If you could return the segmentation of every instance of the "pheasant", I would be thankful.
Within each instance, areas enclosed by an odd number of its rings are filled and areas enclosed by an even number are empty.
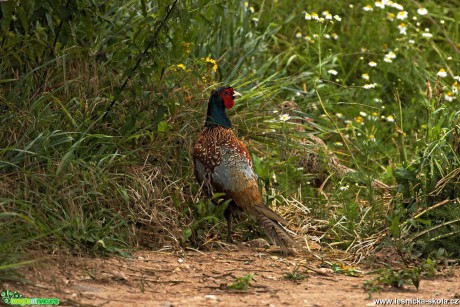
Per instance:
[[[326,180],[334,174],[341,178],[347,175],[357,173],[357,171],[342,164],[336,154],[330,150],[328,146],[319,138],[312,133],[307,133],[306,138],[299,141],[299,145],[303,146],[306,150],[297,153],[299,156],[298,164],[303,168],[305,172],[313,176],[311,182],[314,187],[321,187],[327,182]],[[308,122],[313,122],[313,119],[306,117],[297,104],[292,101],[283,101],[278,107],[283,114],[287,114],[295,118],[290,121],[301,125],[295,125],[294,128],[297,132],[305,132],[304,125]],[[389,190],[391,187],[376,179],[373,179],[371,183],[371,188],[378,189]]]
[[[224,199],[230,201],[224,213],[227,223],[227,241],[232,243],[232,212],[238,209],[256,217],[268,235],[286,253],[293,253],[291,247],[299,247],[295,241],[281,225],[287,226],[287,221],[272,210],[264,205],[257,183],[257,176],[254,171],[253,164],[250,154],[243,142],[238,139],[232,129],[231,123],[225,111],[233,107],[235,98],[242,95],[229,86],[212,91],[209,101],[205,125],[196,142],[193,151],[194,173],[197,180],[203,187],[207,195],[211,196],[215,193],[225,193]]]

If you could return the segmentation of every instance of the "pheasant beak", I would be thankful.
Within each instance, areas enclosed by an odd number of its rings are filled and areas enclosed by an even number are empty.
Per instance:
[[[242,94],[236,91],[233,91],[233,99],[240,97],[242,97]]]

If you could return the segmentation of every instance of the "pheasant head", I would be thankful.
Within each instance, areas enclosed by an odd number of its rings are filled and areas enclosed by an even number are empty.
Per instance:
[[[211,96],[209,100],[208,106],[207,117],[205,126],[214,125],[218,125],[227,128],[231,128],[231,123],[226,114],[225,109],[231,109],[234,105],[234,99],[241,96],[241,94],[237,92],[231,87],[226,87],[224,88],[218,88],[217,90],[213,90]]]

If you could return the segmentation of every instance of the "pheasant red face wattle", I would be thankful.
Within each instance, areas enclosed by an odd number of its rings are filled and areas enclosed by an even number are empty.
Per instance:
[[[234,101],[232,97],[233,96],[228,96],[223,96],[224,104],[227,109],[231,109],[234,105]]]
[[[224,102],[224,104],[227,109],[231,109],[234,105],[234,99],[241,96],[241,94],[235,91],[231,88],[226,88],[228,89],[223,90],[221,94],[221,96]]]

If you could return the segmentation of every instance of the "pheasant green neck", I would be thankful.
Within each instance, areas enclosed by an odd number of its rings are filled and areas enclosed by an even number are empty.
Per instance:
[[[208,108],[206,121],[205,126],[219,125],[220,126],[227,128],[231,128],[231,123],[225,112],[225,107],[223,102],[221,98],[217,96],[212,96],[208,104]]]

